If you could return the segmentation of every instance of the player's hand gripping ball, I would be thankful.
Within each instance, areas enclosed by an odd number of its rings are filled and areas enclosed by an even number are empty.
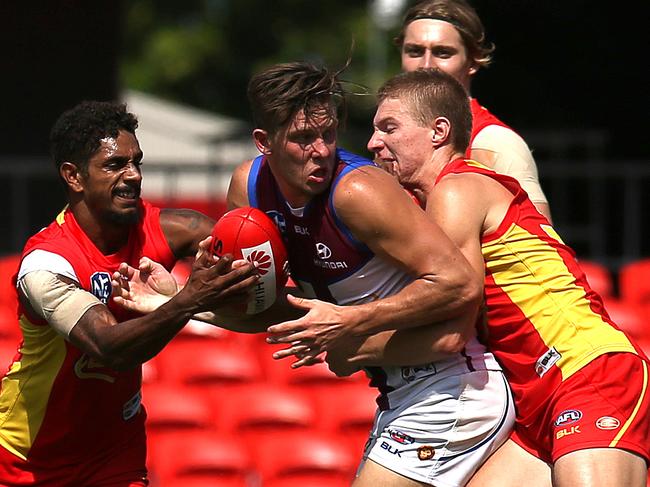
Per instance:
[[[227,253],[231,253],[235,259],[243,259],[256,263],[261,278],[254,291],[254,297],[247,305],[245,310],[246,314],[256,314],[269,308],[275,301],[278,294],[287,282],[288,273],[287,251],[280,232],[274,222],[261,210],[250,207],[241,207],[225,213],[216,223],[212,231],[212,252],[220,257]]]

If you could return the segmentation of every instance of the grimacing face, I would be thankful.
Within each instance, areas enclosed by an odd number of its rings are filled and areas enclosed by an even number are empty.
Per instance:
[[[108,137],[101,140],[99,149],[91,157],[88,162],[87,175],[82,175],[81,180],[83,187],[84,200],[90,211],[98,218],[119,224],[128,224],[137,222],[139,215],[139,204],[142,178],[140,165],[143,155],[136,137],[128,131],[120,130],[116,138]]]
[[[269,139],[269,153],[266,158],[285,198],[293,207],[302,207],[315,196],[327,190],[331,181],[336,161],[336,143],[338,122],[334,105],[324,104],[313,111],[310,117],[306,117],[304,111],[299,111],[285,129]]]
[[[423,68],[436,68],[456,78],[469,93],[471,78],[477,71],[474,60],[470,58],[461,36],[457,29],[451,24],[445,21],[434,19],[419,19],[412,22],[407,26],[401,51],[402,71],[412,71]]]
[[[408,188],[418,187],[418,176],[423,165],[433,154],[432,136],[434,132],[432,128],[424,127],[415,120],[403,102],[396,98],[385,98],[379,105],[373,121],[374,131],[367,145],[368,149],[375,154],[375,161],[383,165],[392,166],[401,184]]]

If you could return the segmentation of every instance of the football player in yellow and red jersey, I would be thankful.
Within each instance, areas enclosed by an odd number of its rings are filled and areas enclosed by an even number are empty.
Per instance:
[[[404,16],[401,31],[394,41],[400,51],[402,71],[437,68],[455,77],[471,95],[471,82],[477,73],[491,63],[495,45],[487,40],[484,27],[475,9],[466,0],[421,0],[408,9]],[[482,163],[498,172],[511,176],[519,182],[539,211],[550,220],[550,208],[539,181],[537,167],[530,149],[523,138],[514,130],[494,115],[475,98],[470,96],[470,106],[473,118],[472,130],[466,156]]]
[[[392,77],[379,91],[379,105],[374,120],[374,133],[367,145],[378,158],[395,166],[401,183],[426,201],[426,212],[436,220],[485,279],[484,289],[489,347],[500,362],[516,397],[517,421],[512,437],[479,471],[469,485],[493,486],[548,485],[550,481],[557,486],[645,486],[650,452],[650,393],[648,389],[649,359],[609,317],[600,297],[590,288],[571,248],[565,245],[544,216],[538,212],[517,181],[463,157],[470,134],[471,118],[469,104],[462,86],[450,76],[438,70],[420,70]],[[406,354],[425,344],[414,327],[412,336],[402,336]]]
[[[243,303],[258,279],[252,264],[244,264],[231,270],[232,255],[212,265],[205,253],[194,266],[186,287],[165,306],[143,317],[113,305],[111,278],[123,261],[138,267],[142,257],[157,259],[169,270],[178,258],[195,254],[201,240],[208,236],[215,221],[192,210],[161,210],[140,199],[142,154],[135,133],[138,121],[123,105],[106,102],[85,102],[64,113],[53,126],[51,137],[53,158],[67,194],[68,205],[50,225],[27,240],[17,277],[18,313],[23,340],[0,385],[0,485],[23,486],[32,485],[63,486],[144,487],[148,484],[146,467],[145,412],[141,405],[141,364],[155,355],[178,333],[193,314],[235,300]]]

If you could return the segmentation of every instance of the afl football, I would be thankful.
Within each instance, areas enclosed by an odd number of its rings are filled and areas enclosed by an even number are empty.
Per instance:
[[[254,291],[254,298],[247,304],[245,312],[249,314],[256,314],[269,308],[275,301],[280,291],[286,283],[288,276],[287,251],[280,232],[272,219],[259,209],[251,207],[241,207],[225,213],[216,223],[212,231],[212,252],[220,257],[225,254],[229,253],[233,255],[235,259],[244,259],[256,264],[261,278]]]

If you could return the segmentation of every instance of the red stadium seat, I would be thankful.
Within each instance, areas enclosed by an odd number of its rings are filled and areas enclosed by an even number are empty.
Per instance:
[[[650,326],[641,307],[637,305],[623,301],[614,299],[609,299],[605,301],[605,307],[610,317],[620,328],[628,333],[632,338],[637,339],[650,338]]]
[[[13,339],[2,339],[0,342],[0,377],[6,372],[16,356],[17,355],[20,344],[17,340]]]
[[[158,383],[143,384],[143,402],[147,415],[146,428],[151,441],[155,441],[166,434],[191,429],[209,429],[213,427],[211,408],[202,396],[188,389],[176,386],[176,387]]]
[[[607,298],[613,296],[613,283],[611,273],[607,267],[597,262],[593,261],[580,259],[579,264],[584,273],[591,288],[603,298]]]
[[[254,475],[251,457],[240,438],[211,432],[199,431],[184,431],[165,436],[150,446],[148,463],[154,477],[158,479],[161,486],[182,485],[186,487],[192,483],[204,482],[204,486],[215,485],[236,486],[245,487],[248,483],[248,479]]]
[[[16,306],[12,306],[8,304],[0,304],[0,338],[19,340],[21,336],[20,328],[17,317]]]
[[[345,438],[345,443],[353,454],[360,458],[373,425],[376,408],[376,399],[379,393],[376,389],[359,384],[347,384],[335,386],[321,390],[313,395],[316,405],[319,421],[319,426],[322,430],[336,435],[341,438]]]
[[[263,487],[349,487],[351,484],[351,479],[338,477],[326,474],[313,474],[307,475],[287,476],[265,482]]]
[[[644,259],[629,263],[621,267],[619,271],[619,289],[621,299],[627,302],[638,304],[650,304],[650,259]]]
[[[282,478],[287,484],[297,477],[312,477],[319,476],[322,480],[321,485],[325,486],[347,480],[350,484],[354,476],[358,461],[346,448],[342,448],[342,439],[333,435],[327,435],[315,431],[306,433],[294,433],[281,432],[273,436],[267,436],[254,445],[254,450],[262,454],[254,455],[254,461],[262,480],[263,485],[270,481],[279,482]]]
[[[18,269],[20,261],[20,255],[16,254],[15,255],[11,255],[0,258],[0,304],[11,305],[15,304],[15,293],[12,278]]]
[[[164,381],[191,386],[199,386],[204,390],[210,386],[219,386],[246,383],[258,381],[264,377],[256,354],[248,349],[210,340],[198,342],[194,341],[188,342],[179,341],[170,343],[159,355],[158,362],[161,376]]]
[[[356,429],[361,429],[367,433],[372,425],[377,406],[376,399],[379,394],[377,389],[366,386],[354,384],[346,384],[338,386],[332,386],[325,390],[321,390],[313,395],[317,403],[317,409],[319,413],[319,423],[325,430],[335,432]]]
[[[316,422],[316,412],[311,400],[298,390],[277,385],[265,384],[251,384],[234,389],[224,389],[213,395],[211,403],[220,405],[215,410],[217,421],[221,428],[245,436],[245,440],[254,442],[265,435],[279,431],[286,432],[292,430],[306,430],[312,427]]]

